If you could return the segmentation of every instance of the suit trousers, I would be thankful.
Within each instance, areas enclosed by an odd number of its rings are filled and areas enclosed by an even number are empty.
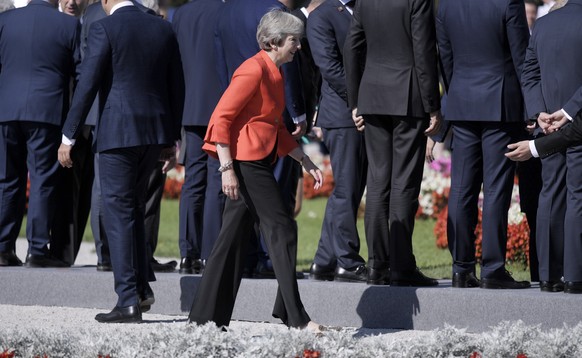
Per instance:
[[[566,176],[567,192],[567,200],[565,220],[564,257],[564,280],[574,282],[582,282],[582,178],[582,145],[568,147],[566,154],[567,172]]]
[[[475,230],[478,220],[478,201],[482,183],[484,194],[482,220],[482,264],[481,277],[488,278],[505,271],[505,258],[507,238],[508,213],[514,180],[515,164],[504,156],[507,151],[507,145],[515,141],[521,123],[462,121],[453,121],[452,161],[451,184],[448,208],[447,234],[450,250],[453,260],[453,273],[475,272]]]
[[[35,255],[44,255],[48,253],[48,246],[51,241],[51,230],[56,210],[56,189],[59,179],[59,165],[56,154],[61,142],[61,132],[58,126],[42,123],[18,121],[0,123],[0,252],[13,251],[21,227],[26,205],[27,172],[30,180],[30,192],[28,204],[26,235],[29,243],[28,253]]]
[[[184,163],[186,174],[180,198],[179,243],[181,257],[189,257],[197,259],[208,259],[219,234],[222,222],[222,215],[226,196],[222,193],[221,184],[221,174],[218,170],[220,163],[217,159],[210,157],[202,148],[207,126],[185,126],[184,131],[186,139]]]
[[[567,169],[566,151],[562,151],[541,159],[542,167],[542,188],[539,194],[537,217],[536,238],[536,244],[539,267],[539,281],[559,281],[564,274],[564,259],[565,221],[567,202],[567,189],[566,184],[568,167]]]
[[[51,254],[72,266],[78,254],[88,220],[91,207],[91,197],[94,174],[94,169],[91,134],[86,137],[80,135],[77,139],[71,154],[73,162],[73,168],[60,168],[61,178],[58,188],[58,200],[61,209],[56,212],[56,217],[53,229],[53,241],[51,245]]]
[[[161,161],[157,161],[155,165],[150,172],[146,189],[146,197],[144,218],[145,234],[145,239],[148,244],[148,258],[152,259],[158,243],[161,208],[161,201],[163,197],[164,189],[166,178],[166,174],[161,171],[165,163]]]
[[[422,178],[426,144],[425,130],[428,126],[428,119],[420,118],[380,115],[364,115],[366,125],[365,132],[365,139],[368,162],[365,228],[369,254],[369,266],[378,269],[390,268],[394,272],[410,271],[416,269],[416,262],[413,254],[412,237]]]
[[[94,158],[94,179],[92,188],[91,203],[90,220],[91,228],[94,239],[98,263],[101,265],[110,265],[111,262],[109,246],[105,229],[103,225],[103,213],[101,197],[101,188],[99,159],[100,155],[99,153],[95,153]]]
[[[144,217],[147,186],[149,175],[159,159],[161,147],[156,145],[107,150],[99,153],[99,161],[103,224],[107,236],[114,276],[115,290],[118,296],[117,306],[124,307],[137,304],[139,299],[138,294],[147,288],[153,276],[148,254],[148,247],[145,237]]]
[[[343,268],[350,269],[365,264],[365,260],[360,256],[360,240],[357,228],[357,217],[358,211],[366,183],[367,163],[364,135],[354,127],[350,128],[337,128],[329,129],[323,128],[323,134],[324,142],[330,153],[331,164],[334,176],[335,186],[327,202],[320,238],[314,261],[317,265],[325,267],[334,267],[338,265]]]
[[[256,221],[259,225],[261,233],[265,239],[279,286],[272,316],[280,319],[289,327],[304,327],[310,320],[301,301],[296,278],[297,237],[293,235],[293,220],[286,209],[269,160],[245,162],[234,161],[234,169],[239,181],[240,200],[227,199],[223,216],[223,223],[219,237],[209,259],[193,303],[189,316],[189,320],[201,325],[211,320],[219,326],[225,326],[229,324],[243,273],[248,242],[245,240],[246,236],[241,234],[250,231]]]

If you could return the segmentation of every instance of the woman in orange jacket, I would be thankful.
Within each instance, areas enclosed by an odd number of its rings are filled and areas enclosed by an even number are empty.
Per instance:
[[[296,263],[297,241],[292,232],[292,218],[284,206],[271,166],[278,157],[289,155],[300,163],[315,179],[315,189],[320,189],[323,179],[322,173],[304,153],[286,129],[282,120],[284,105],[284,82],[279,68],[282,64],[292,61],[295,52],[299,50],[303,27],[301,20],[286,12],[275,10],[263,15],[257,30],[257,39],[262,50],[241,65],[234,74],[231,83],[220,100],[210,120],[203,149],[221,161],[222,189],[227,197],[220,234],[208,261],[188,319],[201,325],[211,320],[219,326],[228,326],[231,318],[236,296],[242,276],[247,243],[241,234],[251,230],[257,222],[266,241],[279,287],[272,316],[281,319],[288,327],[305,328],[318,333],[322,327],[312,322],[301,301],[296,280]]]

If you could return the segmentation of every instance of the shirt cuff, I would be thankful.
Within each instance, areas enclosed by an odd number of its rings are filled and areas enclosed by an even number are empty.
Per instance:
[[[76,140],[74,139],[70,139],[63,134],[62,137],[62,144],[73,146],[74,146]]]
[[[303,114],[297,117],[292,117],[293,122],[294,124],[298,124],[306,121],[306,114]]]
[[[533,157],[538,158],[539,158],[539,155],[537,150],[535,146],[534,140],[530,140],[529,143],[529,147]]]
[[[569,119],[567,120],[573,121],[573,118],[563,109],[561,109],[562,113]]]

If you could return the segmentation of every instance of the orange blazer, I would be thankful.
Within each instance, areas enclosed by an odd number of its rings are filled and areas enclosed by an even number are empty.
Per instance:
[[[215,143],[229,144],[232,157],[237,160],[245,161],[262,160],[272,153],[277,144],[277,156],[284,156],[299,145],[284,126],[282,118],[284,106],[284,83],[281,73],[265,51],[261,50],[259,53],[245,61],[234,73],[230,84],[217,105],[211,117],[202,148],[212,156],[217,157]]]

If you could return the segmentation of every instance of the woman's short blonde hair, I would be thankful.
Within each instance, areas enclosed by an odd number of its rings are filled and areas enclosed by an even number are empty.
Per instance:
[[[303,36],[304,28],[303,22],[295,16],[279,9],[275,9],[268,12],[262,17],[258,26],[256,35],[258,43],[261,49],[268,51],[272,49],[272,44],[281,45],[287,36],[296,36],[300,38]]]

